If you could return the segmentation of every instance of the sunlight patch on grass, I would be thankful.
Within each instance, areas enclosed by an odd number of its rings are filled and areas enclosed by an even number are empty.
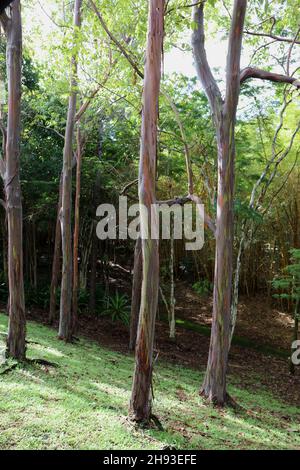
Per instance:
[[[268,389],[256,387],[260,380],[256,375],[249,377],[249,383],[245,391],[238,375],[230,374],[230,392],[242,407],[241,411],[215,409],[207,405],[197,393],[204,373],[163,362],[157,364],[154,376],[154,412],[161,420],[164,431],[153,428],[145,430],[135,428],[127,419],[128,408],[134,363],[132,356],[114,352],[100,346],[95,342],[81,338],[78,344],[66,344],[58,340],[56,331],[30,321],[28,327],[28,337],[32,342],[28,342],[28,357],[41,358],[56,362],[58,367],[44,367],[35,363],[20,364],[17,368],[0,377],[0,449],[161,449],[167,445],[183,449],[300,449],[300,417],[299,410],[276,399]],[[7,317],[0,315],[0,330],[6,333]],[[6,338],[0,335],[0,346]]]

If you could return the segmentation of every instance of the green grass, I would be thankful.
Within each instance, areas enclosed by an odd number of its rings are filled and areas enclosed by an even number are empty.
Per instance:
[[[170,445],[182,449],[300,449],[300,417],[298,409],[280,402],[266,389],[257,389],[257,376],[253,377],[253,390],[247,384],[247,391],[243,390],[238,376],[230,376],[230,392],[245,409],[237,412],[231,409],[219,410],[206,405],[197,393],[203,372],[159,362],[155,370],[154,385],[155,389],[154,412],[161,420],[164,430],[152,429],[147,430],[137,429],[127,419],[127,410],[130,393],[134,358],[101,347],[96,343],[82,338],[78,344],[67,345],[57,339],[55,331],[34,322],[28,322],[28,358],[44,358],[59,365],[55,368],[31,363],[20,365],[6,374],[0,375],[0,449],[160,449]],[[3,341],[7,326],[7,317],[0,315],[0,342]],[[8,364],[0,366],[0,374]]]

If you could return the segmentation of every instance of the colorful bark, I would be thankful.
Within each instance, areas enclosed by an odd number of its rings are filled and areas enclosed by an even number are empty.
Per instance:
[[[72,58],[71,65],[71,71],[70,90],[68,110],[63,157],[63,173],[62,196],[61,224],[62,246],[62,253],[63,257],[62,264],[61,296],[60,301],[60,305],[59,338],[70,342],[72,338],[72,244],[72,228],[71,224],[72,218],[71,214],[72,206],[72,166],[73,144],[74,127],[76,110],[77,92],[77,54],[75,53]],[[74,36],[74,42],[77,36],[77,30],[80,26],[81,21],[80,17],[82,0],[75,0],[74,9],[74,25],[75,29]]]
[[[141,239],[137,238],[135,246],[134,257],[133,279],[132,286],[131,310],[130,321],[130,332],[129,351],[135,351],[137,332],[141,299],[142,277],[142,248]]]
[[[155,183],[156,173],[157,143],[157,125],[158,119],[162,53],[164,29],[164,0],[151,0],[150,5],[148,23],[148,37],[147,41],[144,82],[141,141],[139,179],[139,196],[140,204],[144,204],[148,210],[148,216],[141,214],[141,228],[143,234],[146,226],[150,227],[151,217],[151,205],[156,203]],[[155,323],[158,299],[159,279],[159,262],[158,241],[150,237],[142,239],[143,275],[140,312],[136,348],[136,360],[130,406],[130,412],[133,419],[140,422],[148,422],[151,416],[151,390],[153,363],[153,354]],[[157,226],[156,216],[154,215],[153,226]]]
[[[7,46],[8,105],[7,120],[7,136],[5,156],[5,175],[4,179],[5,189],[8,232],[8,269],[9,291],[9,319],[7,345],[7,354],[11,357],[21,360],[25,359],[26,346],[25,342],[26,328],[23,274],[23,226],[22,203],[19,170],[20,162],[20,123],[21,101],[21,74],[22,52],[22,33],[20,0],[15,0],[11,5],[11,14],[6,24]]]

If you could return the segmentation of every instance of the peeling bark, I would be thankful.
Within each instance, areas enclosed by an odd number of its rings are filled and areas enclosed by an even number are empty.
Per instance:
[[[77,323],[78,313],[78,287],[79,283],[78,262],[79,240],[80,218],[79,219],[80,203],[81,181],[82,146],[82,142],[80,130],[80,123],[78,123],[77,132],[77,154],[76,177],[76,184],[75,207],[75,216],[73,242],[73,286],[72,309],[72,334],[75,332]]]
[[[145,234],[144,229],[150,226],[151,217],[156,220],[152,221],[157,229],[157,216],[151,213],[151,205],[156,203],[155,185],[157,150],[157,126],[159,107],[159,99],[164,28],[164,0],[151,0],[149,12],[144,82],[142,121],[139,180],[139,196],[140,204],[144,204],[148,210],[147,218],[141,214],[141,232]],[[159,263],[158,240],[142,238],[143,276],[140,312],[136,348],[136,360],[130,405],[130,414],[135,421],[149,423],[152,407],[151,390],[153,363],[153,354],[155,323],[158,300],[159,278]]]
[[[65,142],[63,156],[63,173],[62,196],[61,224],[62,246],[62,253],[63,255],[62,268],[61,297],[60,302],[60,316],[58,337],[67,341],[71,341],[72,337],[72,229],[71,225],[72,191],[72,167],[73,145],[73,140],[77,95],[77,57],[76,54],[72,57],[71,66],[71,70],[70,91],[67,120],[65,135]],[[82,0],[75,0],[74,9],[74,28],[75,26],[74,39],[77,33],[76,29],[80,27],[81,20],[80,15]]]
[[[20,123],[21,101],[21,74],[22,52],[22,33],[20,0],[13,0],[11,7],[11,15],[4,24],[1,16],[2,23],[5,28],[7,39],[7,66],[8,88],[8,108],[7,135],[5,155],[5,163],[4,184],[5,188],[8,234],[8,269],[9,291],[9,319],[7,343],[7,355],[20,360],[25,360],[26,348],[25,340],[26,332],[25,305],[24,296],[23,267],[23,224],[21,190],[19,173],[20,159]]]
[[[206,57],[204,45],[204,2],[194,8],[194,17],[197,27],[193,34],[193,49],[198,75],[204,87],[210,103],[217,135],[218,157],[218,198],[217,205],[215,266],[212,327],[208,362],[204,382],[200,392],[213,403],[223,406],[227,399],[226,378],[230,337],[231,297],[232,286],[234,221],[233,210],[235,147],[235,123],[240,87],[240,60],[244,21],[247,4],[247,0],[235,0],[234,5],[229,39],[226,76],[226,93],[224,102],[210,70]]]
[[[142,275],[142,247],[141,240],[139,237],[136,241],[134,255],[133,281],[132,286],[131,311],[130,320],[130,332],[129,351],[135,351],[138,323],[141,299]]]
[[[61,175],[59,189],[59,197],[57,209],[57,214],[55,234],[54,247],[54,251],[52,265],[52,272],[50,290],[50,298],[49,319],[49,323],[52,324],[56,318],[57,298],[57,292],[59,277],[60,269],[61,247],[61,229],[60,214],[62,203],[62,173]]]

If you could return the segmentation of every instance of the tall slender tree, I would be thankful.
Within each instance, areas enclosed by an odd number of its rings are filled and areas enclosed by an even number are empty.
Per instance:
[[[73,282],[72,305],[72,330],[75,332],[77,324],[78,310],[78,285],[79,281],[78,264],[79,240],[80,218],[80,203],[81,181],[82,152],[82,138],[80,128],[80,120],[77,126],[76,144],[77,148],[76,153],[77,154],[76,158],[77,162],[76,169],[76,192],[75,197],[74,220],[73,249]]]
[[[23,272],[23,227],[22,204],[19,168],[20,164],[21,87],[22,39],[21,9],[20,0],[14,0],[9,7],[9,12],[3,11],[0,16],[2,26],[7,36],[7,55],[6,59],[7,67],[8,96],[7,127],[4,131],[5,140],[4,158],[0,158],[0,171],[4,182],[8,231],[8,269],[9,291],[9,320],[7,344],[7,354],[19,360],[24,360],[27,346],[25,342],[26,330]]]
[[[150,212],[152,205],[156,203],[155,181],[156,173],[157,145],[157,128],[159,108],[159,100],[164,29],[164,0],[151,0],[149,4],[148,31],[144,77],[142,120],[139,177],[139,198],[140,204],[146,206],[148,211],[147,215],[141,211],[142,254],[143,270],[143,276],[140,311],[136,345],[136,360],[130,406],[130,412],[133,419],[140,422],[148,422],[151,416],[151,389],[153,362],[153,352],[155,323],[158,299],[159,279],[159,261],[158,240],[152,239],[150,235],[145,237],[146,230],[150,231],[151,223],[155,230],[157,224],[156,215]]]
[[[202,84],[209,101],[216,133],[218,152],[218,190],[216,232],[215,274],[214,281],[213,314],[210,347],[206,373],[201,393],[212,402],[221,405],[227,401],[228,397],[226,385],[226,378],[230,340],[230,325],[232,290],[233,256],[234,214],[234,178],[235,156],[235,123],[241,83],[250,78],[258,78],[275,82],[289,83],[299,87],[299,81],[295,78],[274,73],[251,67],[240,70],[240,64],[244,24],[247,6],[247,0],[235,0],[231,17],[231,26],[229,36],[226,72],[226,84],[225,97],[223,98],[215,79],[208,64],[205,47],[204,18],[205,0],[193,6],[193,22],[194,28],[192,36],[193,53],[198,76]]]
[[[77,93],[77,68],[78,54],[76,45],[78,33],[81,23],[81,12],[82,0],[75,0],[74,5],[74,52],[71,59],[71,67],[70,90],[67,120],[65,134],[65,141],[63,155],[63,170],[62,193],[61,224],[62,246],[62,254],[63,258],[62,263],[61,295],[60,304],[59,338],[68,341],[72,340],[72,243],[72,219],[71,215],[72,201],[72,167],[73,147],[74,127],[76,111]]]

